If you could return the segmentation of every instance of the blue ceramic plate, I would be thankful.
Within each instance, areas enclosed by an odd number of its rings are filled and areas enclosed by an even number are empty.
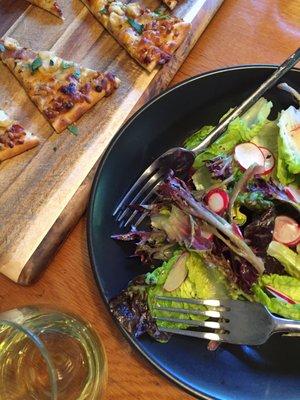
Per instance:
[[[190,79],[161,94],[137,112],[113,139],[103,158],[96,174],[89,207],[88,232],[89,252],[96,280],[106,303],[120,292],[133,277],[146,271],[137,260],[127,257],[133,251],[128,245],[124,246],[110,239],[111,234],[120,232],[112,217],[112,212],[118,201],[147,165],[165,150],[173,146],[182,144],[183,140],[204,124],[215,124],[218,120],[229,108],[237,105],[274,71],[274,66],[239,66],[237,67],[210,72]],[[300,400],[300,338],[275,337],[266,344],[259,347],[244,347],[224,345],[215,352],[206,351],[207,342],[191,338],[174,337],[166,344],[159,344],[147,337],[137,339],[122,331],[129,341],[141,353],[161,372],[196,396],[205,399],[234,400]],[[272,117],[276,116],[277,112],[290,105],[291,99],[289,95],[275,88],[268,93],[267,98],[274,102]],[[284,78],[288,83],[299,88],[300,70],[293,70]]]

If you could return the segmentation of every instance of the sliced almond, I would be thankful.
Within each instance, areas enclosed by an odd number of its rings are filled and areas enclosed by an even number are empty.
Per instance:
[[[163,287],[166,291],[170,292],[176,290],[184,281],[186,277],[188,272],[186,266],[186,262],[189,255],[188,253],[183,253],[177,260],[170,271],[166,280]]]

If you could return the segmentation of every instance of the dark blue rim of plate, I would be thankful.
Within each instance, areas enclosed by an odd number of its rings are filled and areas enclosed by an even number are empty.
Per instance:
[[[186,385],[176,378],[153,360],[151,358],[139,345],[135,340],[133,336],[128,333],[119,323],[115,317],[110,312],[109,305],[105,296],[101,281],[98,276],[92,242],[92,225],[91,221],[93,214],[96,192],[102,169],[112,149],[119,138],[132,122],[149,107],[159,99],[167,95],[178,88],[191,82],[210,76],[219,74],[224,72],[247,69],[259,69],[261,68],[273,70],[279,65],[271,64],[245,64],[218,69],[196,75],[181,82],[157,95],[150,100],[132,115],[113,137],[105,151],[102,157],[96,172],[92,187],[88,206],[87,217],[87,234],[88,250],[93,272],[94,278],[99,289],[103,300],[108,311],[117,326],[122,333],[138,352],[144,356],[156,369],[173,382],[174,382],[190,394],[196,397],[199,397],[199,392]],[[219,400],[219,399],[208,396],[204,393],[201,393],[202,399],[205,400]],[[300,69],[296,68],[290,69],[300,73]]]

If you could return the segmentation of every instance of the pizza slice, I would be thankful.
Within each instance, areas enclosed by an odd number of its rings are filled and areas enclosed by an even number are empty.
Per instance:
[[[63,15],[62,10],[59,4],[54,0],[27,0],[31,3],[39,7],[44,9],[60,18],[64,19],[63,18]]]
[[[104,0],[83,0],[84,3],[104,26],[118,41],[128,52],[137,61],[150,72],[158,65],[164,64],[169,61],[175,51],[183,41],[190,29],[191,25],[178,18],[166,14],[158,13],[147,8],[142,7],[136,2],[127,4],[120,1]]]
[[[60,132],[78,119],[98,102],[102,98],[111,94],[118,86],[120,81],[111,73],[102,73],[97,71],[82,67],[75,63],[64,60],[47,51],[41,51],[37,52],[27,48],[20,47],[18,43],[13,39],[7,38],[0,41],[0,58],[8,67],[20,82],[23,86],[31,99],[50,122],[56,131]]]
[[[18,122],[11,119],[9,117],[1,108],[0,110],[0,162],[15,156],[24,152],[38,145],[39,143],[39,139],[31,133],[25,130],[22,125]]]

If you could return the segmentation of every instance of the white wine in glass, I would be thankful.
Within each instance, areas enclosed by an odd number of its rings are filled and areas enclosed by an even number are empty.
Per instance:
[[[105,387],[107,376],[107,362],[105,352],[101,341],[89,325],[76,316],[63,311],[59,311],[43,306],[31,306],[13,310],[0,314],[0,400],[98,400],[102,397]]]

